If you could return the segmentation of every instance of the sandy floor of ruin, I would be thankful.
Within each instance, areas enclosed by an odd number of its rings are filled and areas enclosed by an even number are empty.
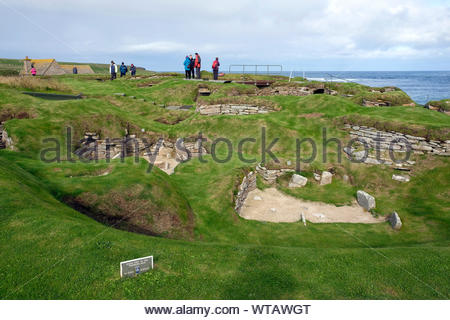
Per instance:
[[[155,159],[154,160],[154,165],[156,166],[165,172],[169,175],[173,174],[175,168],[179,163],[175,158],[175,156],[173,150],[169,148],[163,147],[161,147]],[[144,159],[151,163],[151,159],[150,156],[146,155],[145,154]],[[151,151],[154,152],[154,150]]]
[[[241,210],[240,216],[246,219],[271,222],[296,222],[301,220],[301,212],[305,215],[306,220],[313,223],[380,223],[384,221],[383,217],[376,218],[355,203],[354,205],[337,207],[336,206],[320,202],[307,201],[286,195],[274,188],[269,188],[264,190],[257,189],[250,192]]]

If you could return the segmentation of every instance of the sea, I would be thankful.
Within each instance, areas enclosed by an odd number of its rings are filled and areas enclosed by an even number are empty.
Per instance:
[[[450,99],[450,71],[312,71],[310,72],[305,72],[305,77],[310,80],[329,81],[354,82],[361,84],[375,87],[392,86],[398,87],[404,91],[418,104],[424,104],[429,101],[446,99]],[[303,76],[303,72],[294,72],[293,75],[298,76]],[[290,74],[289,71],[284,74]]]

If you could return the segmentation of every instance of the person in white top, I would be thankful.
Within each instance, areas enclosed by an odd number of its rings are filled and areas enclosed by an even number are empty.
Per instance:
[[[116,78],[118,69],[116,63],[115,65],[114,61],[111,61],[111,64],[109,70],[110,68],[111,80],[117,79]]]

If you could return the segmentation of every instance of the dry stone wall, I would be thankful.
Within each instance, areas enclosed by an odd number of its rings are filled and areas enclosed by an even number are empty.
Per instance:
[[[409,144],[412,152],[416,154],[432,153],[433,154],[446,156],[450,155],[450,140],[442,141],[432,140],[428,141],[423,137],[414,136],[392,131],[387,132],[378,130],[374,128],[363,126],[356,126],[346,125],[346,129],[350,129],[350,137],[358,139],[358,141],[367,143],[368,147],[376,150],[385,151],[389,150],[390,146],[391,146],[394,152],[406,152]]]
[[[7,132],[4,128],[2,124],[0,124],[0,149],[4,149],[6,148],[11,150],[15,150],[14,149],[12,138],[9,137]]]
[[[100,140],[98,135],[95,133],[86,133],[83,141],[81,147],[74,152],[77,155],[82,158],[91,160],[100,159],[115,159],[124,156],[135,156],[136,154],[144,156],[151,156],[155,153],[158,143],[153,143],[147,142],[133,135],[120,139]],[[182,139],[178,139],[177,142],[172,142],[164,139],[159,147],[172,150],[174,152],[167,152],[168,156],[174,154],[174,158],[178,161],[184,161],[194,157],[199,157],[200,153],[204,155],[208,153],[206,149],[201,145],[199,141],[195,142],[186,142]]]
[[[239,115],[260,114],[265,114],[274,111],[273,109],[268,107],[245,104],[240,105],[226,104],[216,104],[212,105],[201,105],[197,107],[196,111],[203,115]]]
[[[246,175],[245,175],[241,183],[238,188],[238,192],[235,198],[235,211],[239,214],[244,203],[249,193],[250,192],[256,189],[256,176],[255,172],[251,171]]]
[[[257,173],[260,174],[263,179],[269,183],[275,183],[278,177],[279,177],[288,172],[295,172],[295,170],[293,169],[284,168],[280,169],[268,169],[265,167],[258,164],[256,168]]]
[[[337,93],[336,91],[325,88],[311,88],[307,87],[289,86],[276,86],[274,87],[269,87],[258,90],[257,93],[258,96],[272,96],[276,95],[295,96],[304,96],[321,93],[324,93],[332,95],[336,95]]]

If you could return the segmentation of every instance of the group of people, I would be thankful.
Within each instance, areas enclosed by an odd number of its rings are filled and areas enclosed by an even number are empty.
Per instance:
[[[196,79],[194,78],[200,79],[201,77],[201,58],[198,53],[195,53],[195,59],[192,55],[186,56],[184,63],[184,67],[185,71],[186,79]]]
[[[120,71],[120,77],[126,76],[126,75],[128,71],[128,68],[123,61],[119,68],[117,66],[114,61],[111,61],[110,68],[111,80],[112,80],[116,79],[118,71]],[[131,64],[129,69],[132,77],[136,75],[136,67],[133,65],[135,64]]]
[[[186,56],[186,57],[183,64],[184,64],[185,74],[186,79],[201,79],[201,58],[199,54],[195,52],[195,58],[191,55]],[[219,68],[220,64],[219,61],[219,57],[218,59],[217,56],[212,65],[214,80],[218,80]]]

